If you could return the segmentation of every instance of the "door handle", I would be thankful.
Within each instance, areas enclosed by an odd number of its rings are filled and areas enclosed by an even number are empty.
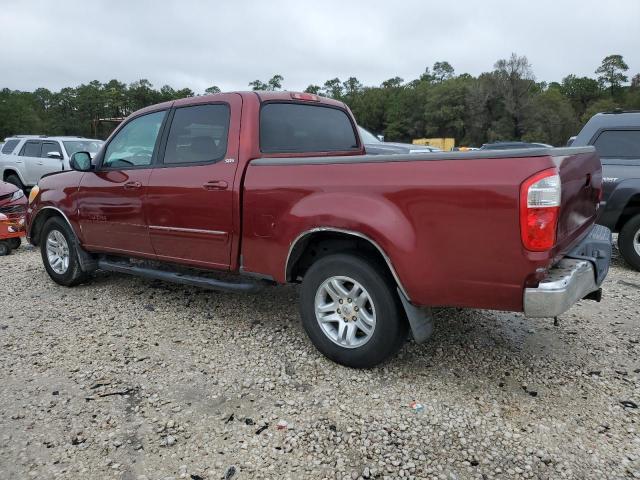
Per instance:
[[[210,181],[206,183],[202,186],[207,190],[224,190],[228,188],[228,183],[225,181]]]
[[[131,181],[133,182],[128,182],[124,184],[124,188],[129,190],[136,189],[140,188],[142,186],[141,182],[135,181]]]

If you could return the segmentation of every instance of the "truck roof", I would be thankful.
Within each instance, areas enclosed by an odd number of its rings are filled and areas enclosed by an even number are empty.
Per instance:
[[[174,101],[169,101],[149,106],[134,112],[130,115],[135,116],[141,113],[155,111],[176,106],[186,106],[204,103],[214,100],[216,96],[221,96],[231,94],[237,94],[243,97],[243,99],[252,98],[257,98],[260,102],[273,101],[292,101],[307,102],[315,104],[327,105],[346,109],[347,107],[344,103],[333,99],[303,92],[285,91],[232,91],[206,95],[182,98]]]
[[[593,123],[598,125],[615,126],[640,126],[640,111],[617,111],[597,113],[590,119],[588,123]]]
[[[11,140],[11,139],[15,140],[26,139],[49,140],[72,141],[98,141],[103,142],[103,140],[84,137],[74,136],[60,136],[38,135],[11,135],[13,136],[6,137],[4,141]]]
[[[589,145],[594,140],[594,136],[602,129],[629,128],[636,128],[640,127],[640,111],[627,111],[617,110],[612,112],[606,112],[598,113],[591,117],[578,134],[572,143],[575,146],[580,146]]]

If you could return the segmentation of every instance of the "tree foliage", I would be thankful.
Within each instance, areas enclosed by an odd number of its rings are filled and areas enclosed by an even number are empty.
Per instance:
[[[532,67],[526,57],[513,54],[508,58],[497,60],[492,70],[475,77],[468,74],[456,74],[452,65],[445,61],[437,61],[416,79],[407,81],[397,76],[385,80],[378,86],[365,86],[354,76],[343,80],[336,78],[309,85],[305,91],[337,99],[349,105],[359,123],[373,132],[383,134],[390,141],[405,141],[425,137],[454,137],[457,144],[478,146],[486,142],[500,140],[527,140],[562,145],[595,113],[619,108],[640,109],[640,74],[632,75],[630,85],[626,85],[628,67],[620,55],[609,55],[597,69],[597,78],[569,75],[560,82],[536,82]],[[104,83],[96,81],[54,92],[42,87],[29,92],[0,89],[0,138],[15,134],[92,135],[92,121],[99,118],[124,117],[138,109],[156,103],[195,95],[190,89],[177,90],[168,85],[156,88],[145,78],[127,85],[115,79]],[[256,80],[248,84],[254,90],[277,91],[283,89],[284,79],[282,75],[274,75],[268,81]],[[217,86],[211,86],[202,93],[212,94],[221,92]],[[96,133],[103,138],[109,133],[109,128],[105,127]]]
[[[621,55],[609,55],[603,59],[601,66],[594,72],[598,75],[598,80],[600,84],[610,89],[611,94],[613,94],[621,87],[623,83],[627,82],[628,78],[625,73],[629,68]]]
[[[266,83],[259,80],[255,80],[249,83],[249,86],[255,91],[276,91],[281,89],[284,78],[282,75],[276,74],[270,79]]]
[[[122,118],[139,109],[157,103],[191,96],[195,93],[187,88],[176,90],[167,85],[157,89],[145,78],[128,85],[114,79],[102,84],[96,80],[78,86],[74,88],[68,87],[56,92],[52,92],[45,88],[39,88],[33,92],[24,92],[7,89],[0,90],[0,138],[16,134],[80,135],[89,137],[94,135],[92,121],[102,118]],[[98,136],[104,137],[109,133],[113,124],[96,132]]]
[[[441,82],[449,79],[453,77],[455,72],[454,68],[446,60],[441,62],[435,62],[433,66],[433,71],[432,75],[434,80],[437,82]]]

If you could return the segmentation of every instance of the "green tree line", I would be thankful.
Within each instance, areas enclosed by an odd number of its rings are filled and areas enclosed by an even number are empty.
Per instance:
[[[356,77],[328,79],[322,85],[310,84],[305,92],[319,94],[343,101],[350,106],[359,124],[376,133],[384,134],[387,140],[404,141],[426,137],[454,137],[458,145],[477,145],[498,140],[523,140],[562,145],[595,113],[617,109],[640,109],[640,73],[629,79],[627,65],[621,55],[608,55],[594,71],[595,77],[566,76],[561,82],[537,82],[527,57],[512,54],[509,58],[496,61],[492,70],[475,77],[466,73],[456,74],[454,67],[447,61],[436,62],[417,79],[406,81],[399,77],[390,78],[378,86],[364,86]],[[114,125],[104,125],[94,134],[93,121],[100,118],[122,118],[140,108],[156,103],[196,95],[188,88],[177,90],[168,85],[156,89],[146,78],[127,85],[117,80],[102,83],[96,80],[76,87],[66,87],[55,93],[43,87],[31,92],[6,89],[0,90],[0,138],[15,134],[77,135],[106,137]],[[277,74],[266,81],[254,80],[247,85],[254,90],[283,90],[284,76]],[[204,94],[221,92],[217,86],[206,88]]]

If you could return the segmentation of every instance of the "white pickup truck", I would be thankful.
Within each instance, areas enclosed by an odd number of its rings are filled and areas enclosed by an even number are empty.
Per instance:
[[[35,185],[43,175],[63,170],[70,170],[69,159],[76,151],[86,151],[92,154],[97,153],[104,142],[100,140],[77,137],[60,136],[54,137],[30,135],[7,137],[0,151],[0,180],[13,184],[22,189],[29,188]]]

